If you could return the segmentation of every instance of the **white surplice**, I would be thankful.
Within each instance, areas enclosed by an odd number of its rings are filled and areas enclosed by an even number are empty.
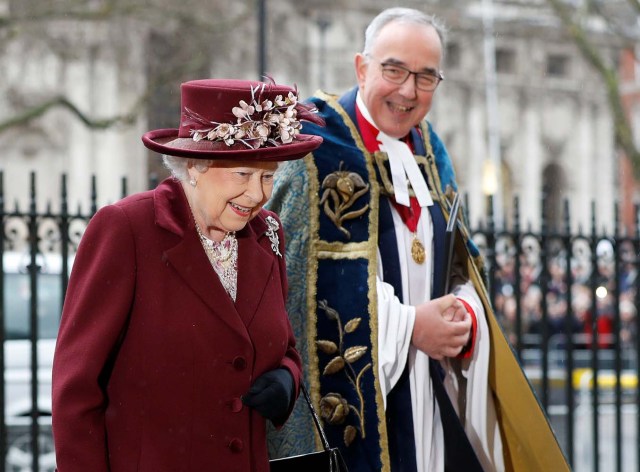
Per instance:
[[[433,226],[428,207],[423,207],[416,234],[425,247],[426,259],[423,264],[417,264],[411,257],[411,245],[414,237],[392,205],[391,209],[396,232],[404,303],[400,303],[391,285],[382,281],[383,268],[379,253],[378,276],[378,371],[386,409],[386,396],[396,384],[408,361],[410,382],[417,468],[418,472],[444,471],[444,442],[439,411],[433,392],[429,372],[429,356],[410,345],[415,317],[415,306],[430,299],[433,268]],[[456,261],[454,293],[470,305],[478,320],[474,351],[471,357],[462,361],[462,373],[467,379],[466,423],[465,428],[470,441],[485,471],[504,471],[500,434],[492,398],[488,386],[489,335],[483,306],[471,282],[460,278],[462,272],[461,261]],[[451,365],[445,361],[443,365],[446,371],[445,386],[452,398],[457,398],[457,381]]]

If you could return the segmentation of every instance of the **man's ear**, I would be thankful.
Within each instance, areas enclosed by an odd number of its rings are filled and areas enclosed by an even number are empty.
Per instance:
[[[369,64],[368,59],[361,53],[357,53],[354,60],[355,64],[355,68],[358,84],[362,90],[362,88],[366,80],[366,75]]]

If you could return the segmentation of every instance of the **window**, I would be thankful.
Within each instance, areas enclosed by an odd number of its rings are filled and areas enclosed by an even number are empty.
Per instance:
[[[635,77],[635,83],[640,84],[640,61],[638,60],[634,60],[633,62],[635,66],[634,79]],[[634,57],[636,58],[640,57],[640,45],[636,45],[635,49],[635,53]]]
[[[498,48],[500,49],[496,49],[495,57],[496,63],[496,72],[504,74],[511,74],[515,72],[515,52],[510,49]]]
[[[30,278],[28,274],[5,274],[5,293],[6,339],[10,340],[19,339],[30,339],[30,312],[31,303]],[[38,297],[37,309],[38,323],[38,339],[53,339],[57,336],[59,318],[61,310],[61,281],[59,275],[47,274],[39,274],[37,283]]]
[[[564,77],[568,77],[569,73],[569,60],[568,56],[560,54],[550,54],[547,59],[547,63],[546,72],[548,76],[560,78]]]
[[[26,340],[30,338],[31,328],[30,320],[32,299],[31,284],[31,276],[28,266],[30,259],[29,254],[22,254],[7,252],[4,256],[4,263],[2,269],[4,273],[4,300],[0,300],[4,304],[5,324],[5,335],[7,340]],[[56,254],[38,254],[37,260],[38,271],[34,274],[37,292],[37,302],[35,306],[37,317],[38,330],[37,339],[56,339],[63,300],[62,288],[61,257]],[[73,261],[69,260],[69,269]]]
[[[455,43],[451,43],[446,46],[445,59],[446,69],[456,69],[460,67],[461,59],[461,55],[460,48],[459,44]]]

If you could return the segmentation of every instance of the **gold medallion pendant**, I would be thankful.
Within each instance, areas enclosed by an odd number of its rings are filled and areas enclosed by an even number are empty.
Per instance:
[[[425,260],[425,250],[423,245],[414,233],[414,235],[411,250],[411,254],[414,261],[419,264],[423,264]]]

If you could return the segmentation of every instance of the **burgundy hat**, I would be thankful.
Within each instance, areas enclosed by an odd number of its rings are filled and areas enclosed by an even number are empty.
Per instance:
[[[179,129],[162,129],[150,131],[144,134],[142,139],[145,146],[158,153],[197,159],[237,159],[271,161],[281,161],[299,159],[315,149],[322,143],[322,137],[300,134],[301,120],[311,121],[322,125],[324,120],[309,106],[298,102],[297,91],[293,88],[273,83],[228,79],[205,79],[186,82],[181,85],[181,116]]]

